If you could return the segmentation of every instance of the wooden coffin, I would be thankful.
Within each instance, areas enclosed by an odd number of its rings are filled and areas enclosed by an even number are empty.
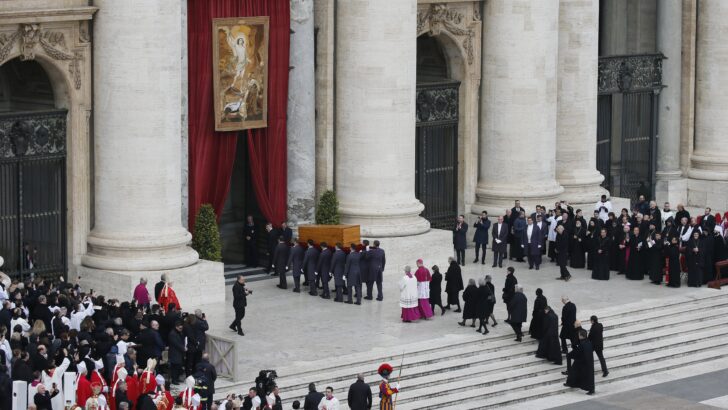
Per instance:
[[[310,239],[317,243],[325,242],[330,246],[334,246],[337,242],[342,244],[344,247],[348,247],[351,243],[359,244],[361,240],[360,225],[303,225],[298,227],[298,231],[299,241],[304,242]]]

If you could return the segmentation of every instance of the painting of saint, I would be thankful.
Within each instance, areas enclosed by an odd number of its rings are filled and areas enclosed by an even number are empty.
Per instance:
[[[215,131],[231,131],[267,127],[267,101],[268,41],[269,17],[246,17],[244,18],[235,18],[213,19],[213,70],[215,125]]]

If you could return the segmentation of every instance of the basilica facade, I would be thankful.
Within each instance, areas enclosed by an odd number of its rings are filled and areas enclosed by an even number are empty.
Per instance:
[[[476,0],[290,0],[290,53],[288,86],[286,219],[299,224],[313,221],[315,199],[326,190],[336,190],[343,222],[360,224],[366,237],[403,237],[448,227],[457,214],[499,213],[519,198],[527,208],[564,199],[573,204],[593,204],[602,193],[632,200],[640,193],[660,201],[725,210],[728,206],[728,157],[721,152],[727,141],[721,131],[728,120],[728,95],[722,81],[728,45],[720,35],[728,30],[728,3],[720,0],[554,0],[544,1]],[[222,265],[201,261],[190,247],[190,152],[188,140],[190,113],[188,2],[183,0],[11,0],[0,3],[0,69],[3,112],[0,139],[0,248],[7,273],[61,273],[80,276],[92,287],[125,294],[141,274],[171,273],[180,285],[182,298],[223,292]],[[244,218],[262,208],[260,194],[252,191],[247,163],[251,146],[239,143],[220,206],[221,232],[229,256],[234,259]],[[27,267],[27,255],[36,255],[43,266]]]

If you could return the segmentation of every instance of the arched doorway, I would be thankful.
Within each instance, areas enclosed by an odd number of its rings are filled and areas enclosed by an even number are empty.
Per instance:
[[[55,276],[67,274],[66,233],[66,132],[67,110],[57,108],[51,80],[41,64],[35,61],[25,61],[15,58],[0,66],[0,254],[6,260],[2,270],[10,276],[23,278],[29,275]]]
[[[428,35],[421,35],[417,41],[417,81],[416,104],[416,174],[415,195],[425,206],[422,216],[428,220],[433,228],[449,229],[458,212],[458,141],[459,95],[460,82],[452,79],[449,73],[446,57],[436,38]]]

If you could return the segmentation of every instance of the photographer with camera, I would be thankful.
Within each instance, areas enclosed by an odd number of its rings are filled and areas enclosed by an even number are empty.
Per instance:
[[[241,336],[245,336],[241,326],[241,322],[245,315],[245,308],[247,305],[247,296],[253,293],[252,290],[245,289],[245,278],[241,273],[232,288],[233,296],[233,306],[235,313],[235,318],[231,325],[229,326],[231,330],[236,331]]]

